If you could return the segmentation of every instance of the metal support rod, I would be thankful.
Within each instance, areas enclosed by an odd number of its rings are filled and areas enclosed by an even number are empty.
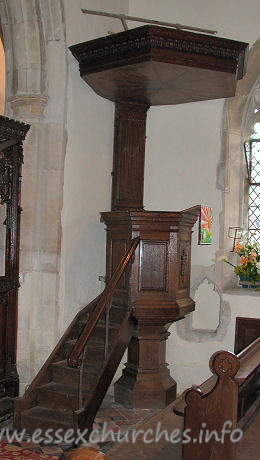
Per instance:
[[[107,360],[108,352],[108,348],[109,330],[109,315],[112,303],[111,298],[110,298],[109,302],[106,307],[105,314],[105,347],[104,358],[105,362]]]
[[[121,14],[120,17],[122,23],[124,28],[124,30],[128,30],[128,26],[126,22],[125,15]]]
[[[83,407],[83,379],[84,363],[88,345],[86,345],[82,354],[82,360],[79,371],[79,383],[78,402],[78,408],[80,411]],[[86,320],[88,321],[90,315],[88,312]]]
[[[85,9],[80,10],[85,14],[89,14],[108,17],[115,18],[119,19],[123,25],[125,30],[129,29],[126,23],[126,20],[145,23],[149,24],[160,25],[169,27],[182,30],[182,29],[199,32],[210,34],[217,34],[217,31],[213,30],[196,27],[188,26],[182,24],[176,23],[171,23],[163,21],[151,20],[148,19],[121,14],[110,13]]]

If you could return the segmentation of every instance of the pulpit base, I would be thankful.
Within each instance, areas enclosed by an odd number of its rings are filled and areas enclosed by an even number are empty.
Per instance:
[[[122,375],[117,381],[114,386],[115,401],[126,407],[130,408],[151,409],[155,408],[162,409],[176,399],[176,391],[177,385],[174,379],[169,374],[169,370],[166,368],[160,372],[156,373],[147,372],[143,372],[139,369],[136,373],[133,369],[125,368]]]

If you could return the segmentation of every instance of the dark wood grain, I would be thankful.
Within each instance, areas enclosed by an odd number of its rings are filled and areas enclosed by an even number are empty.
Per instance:
[[[146,126],[146,114],[149,106],[139,103],[134,103],[130,101],[126,103],[117,103],[115,109],[114,146],[112,181],[112,210],[131,209],[143,209],[144,170],[145,152]]]
[[[164,407],[176,397],[176,382],[170,375],[165,359],[166,341],[170,324],[194,310],[194,302],[190,297],[190,250],[192,228],[199,214],[200,206],[180,212],[120,211],[100,214],[107,227],[107,280],[111,277],[113,262],[114,257],[117,261],[122,256],[123,240],[127,246],[132,238],[139,237],[140,242],[131,265],[125,273],[125,284],[117,288],[113,295],[113,301],[125,306],[131,313],[136,325],[134,333],[128,349],[128,360],[121,378],[115,383],[115,396],[117,401],[131,407],[140,407],[145,408]]]
[[[68,366],[79,368],[81,363],[80,358],[85,347],[99,320],[104,312],[107,305],[114,290],[123,274],[133,255],[139,243],[139,237],[136,237],[131,243],[130,247],[123,256],[107,285],[101,296],[99,301],[96,306],[81,334],[72,350],[70,355],[68,359]]]
[[[0,276],[0,388],[1,386],[0,398],[8,396],[13,397],[18,396],[19,390],[19,378],[16,365],[17,343],[18,303],[19,269],[20,232],[21,196],[21,176],[23,157],[23,152],[22,143],[25,138],[30,126],[23,123],[0,116],[0,192],[1,204],[6,206],[5,233],[5,259],[4,276]]]
[[[53,365],[62,361],[65,359],[65,343],[73,339],[75,336],[78,337],[77,326],[81,319],[85,317],[85,315],[90,315],[100,299],[100,295],[99,295],[76,315],[60,339],[50,355],[36,376],[31,383],[25,395],[15,400],[14,411],[14,423],[17,428],[22,428],[22,422],[21,418],[23,412],[33,408],[37,403],[38,388],[45,384],[49,383],[52,379],[53,373],[54,372]],[[71,372],[69,383],[73,377]],[[78,375],[77,377],[77,383],[78,381]]]
[[[238,427],[243,428],[248,421],[248,416],[252,417],[259,407],[259,403],[257,382],[259,378],[260,366],[260,338],[258,338],[238,355],[225,351],[216,352],[209,361],[213,376],[200,386],[188,390],[184,393],[183,398],[174,409],[175,414],[184,415],[184,430],[190,430],[191,442],[183,445],[184,460],[207,458],[209,460],[218,460],[222,458],[226,460],[233,460],[235,455],[235,445],[227,433],[221,443],[222,432],[225,422],[230,422],[226,428],[232,431]],[[208,434],[214,431],[220,440],[218,442],[214,434],[210,440],[206,440],[206,429]],[[192,442],[195,437],[196,441]]]
[[[235,339],[234,352],[237,354],[258,337],[260,336],[260,318],[237,317],[236,320]]]
[[[81,76],[94,90],[99,95],[113,101],[128,100],[140,102],[150,105],[174,104],[233,96],[235,94],[236,80],[243,77],[246,60],[245,56],[248,47],[247,43],[238,42],[217,37],[171,29],[162,27],[146,25],[120,33],[72,46],[70,50],[79,62]]]

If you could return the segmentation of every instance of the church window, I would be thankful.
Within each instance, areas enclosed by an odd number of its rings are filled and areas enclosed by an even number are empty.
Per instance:
[[[254,130],[249,140],[245,142],[245,149],[247,164],[247,169],[249,185],[248,215],[248,236],[251,243],[260,242],[260,121],[254,124]],[[254,115],[259,115],[259,121],[260,119],[260,113],[259,109],[254,109]]]

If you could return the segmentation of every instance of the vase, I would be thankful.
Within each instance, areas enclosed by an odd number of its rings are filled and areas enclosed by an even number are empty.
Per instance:
[[[258,281],[254,282],[249,278],[242,276],[244,275],[239,275],[240,280],[239,283],[242,287],[243,288],[249,289],[253,289],[260,288],[260,282]]]

